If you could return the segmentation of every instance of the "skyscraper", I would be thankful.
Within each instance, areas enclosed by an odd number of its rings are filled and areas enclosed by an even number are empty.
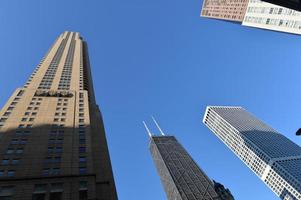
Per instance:
[[[0,115],[0,199],[27,200],[82,200],[86,199],[111,200],[116,200],[117,196],[103,124],[102,117],[95,101],[87,47],[87,43],[75,32],[64,32],[56,40],[23,87],[17,88],[2,109]]]
[[[291,9],[279,6],[259,0],[249,0],[249,1],[245,15],[242,25],[247,26],[266,29],[270,30],[279,31],[297,34],[301,34],[301,12],[296,11]]]
[[[259,0],[243,0],[239,1],[233,0],[203,0],[203,6],[201,12],[201,16],[210,18],[219,19],[230,21],[235,21],[241,23],[245,26],[271,30],[284,32],[297,34],[301,34],[301,12],[291,9]],[[267,0],[270,1],[275,1],[273,0]]]
[[[177,140],[174,136],[165,136],[164,134],[160,136],[151,135],[146,125],[146,129],[148,130],[150,138],[150,151],[165,190],[168,200],[222,200],[218,195],[214,189],[213,183],[201,169]]]
[[[208,106],[203,119],[203,123],[220,139],[267,185],[279,198],[287,200],[301,200],[301,175],[300,171],[301,167],[301,147],[300,147],[249,113],[241,107]]]
[[[243,21],[246,9],[248,4],[248,0],[242,0],[238,1],[234,0],[204,0],[201,12],[201,16],[211,18],[226,20],[232,21],[241,22]]]

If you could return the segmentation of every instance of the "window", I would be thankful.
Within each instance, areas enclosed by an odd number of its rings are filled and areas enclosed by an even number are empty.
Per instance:
[[[44,176],[48,176],[49,174],[49,168],[45,168],[44,170],[43,168],[42,175]]]
[[[86,163],[86,157],[85,156],[81,156],[80,158],[79,156],[79,162],[82,163]]]
[[[79,170],[79,174],[86,174],[87,170],[86,167],[80,167]]]
[[[24,115],[27,116],[31,113],[29,112],[25,112]]]
[[[3,186],[1,187],[0,188],[0,199],[3,200],[1,199],[5,200],[9,200],[13,198],[12,197],[14,194],[14,186]]]
[[[19,144],[18,139],[13,139],[10,144],[18,144],[18,142]]]
[[[19,159],[13,159],[11,163],[13,164],[11,165],[18,165],[19,163]]]
[[[8,110],[13,110],[14,107],[8,107],[7,111]]]
[[[81,144],[85,144],[86,142],[86,140],[84,139],[80,139],[79,142]]]
[[[6,152],[6,154],[13,154],[14,153],[14,149],[10,148],[8,148]]]
[[[54,147],[48,147],[48,153],[52,153],[54,149]]]
[[[52,174],[55,175],[61,174],[60,173],[60,168],[53,168],[52,170]]]
[[[22,154],[23,152],[23,148],[19,148],[16,150],[16,154]]]
[[[79,152],[81,153],[86,152],[86,147],[79,147]]]
[[[3,177],[4,175],[4,170],[0,170],[0,177]]]
[[[13,170],[8,170],[7,175],[9,177],[14,177],[15,175],[15,171]]]
[[[36,184],[34,190],[32,197],[32,200],[45,200],[47,189],[47,185],[45,184]]]
[[[8,116],[12,113],[10,112],[6,112],[5,111],[4,116]]]
[[[58,153],[62,153],[63,149],[62,147],[56,147],[55,152]]]
[[[9,160],[7,159],[3,159],[1,163],[1,165],[8,165],[9,164]]]

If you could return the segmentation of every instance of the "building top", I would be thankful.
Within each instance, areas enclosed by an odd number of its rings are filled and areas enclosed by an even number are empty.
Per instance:
[[[301,156],[301,147],[294,143],[290,140],[263,122],[258,119],[241,107],[215,107],[207,106],[207,112],[211,112],[213,111],[220,116],[233,128],[242,136],[250,141],[271,158],[276,158],[296,156]]]

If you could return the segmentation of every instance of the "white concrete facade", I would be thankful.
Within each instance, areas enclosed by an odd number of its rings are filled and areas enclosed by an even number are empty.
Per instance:
[[[268,3],[258,0],[249,0],[244,19],[242,25],[247,26],[278,31],[292,33],[297,34],[301,34],[301,12],[290,9],[272,4]]]
[[[301,147],[300,147],[279,133],[275,130],[256,118],[241,107],[213,106],[208,106],[203,119],[203,123],[221,140],[268,186],[279,198],[287,200],[301,200],[301,176],[300,172],[301,166]]]

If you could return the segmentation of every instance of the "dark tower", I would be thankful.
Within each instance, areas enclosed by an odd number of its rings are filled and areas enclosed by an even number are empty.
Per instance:
[[[159,129],[162,134],[161,136],[154,136],[150,134],[149,130],[146,126],[148,132],[150,136],[150,150],[158,172],[165,190],[168,200],[222,200],[215,191],[214,188],[213,183],[201,169],[177,140],[174,136],[165,136],[164,134],[158,126]],[[158,125],[156,121],[154,122]]]

